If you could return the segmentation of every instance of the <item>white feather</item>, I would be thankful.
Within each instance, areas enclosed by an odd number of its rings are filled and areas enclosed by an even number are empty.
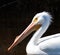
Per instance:
[[[41,22],[42,25],[35,33],[28,44],[26,48],[26,49],[27,54],[31,55],[29,54],[33,55],[35,54],[36,55],[51,55],[55,54],[58,55],[60,52],[60,33],[58,34],[53,35],[41,38],[41,37],[46,31],[51,23],[51,18],[52,18],[50,14],[49,13],[44,11],[44,12],[39,13],[34,16],[34,18],[35,18],[39,17],[38,18],[37,24],[40,24]],[[33,20],[32,21],[33,23]]]

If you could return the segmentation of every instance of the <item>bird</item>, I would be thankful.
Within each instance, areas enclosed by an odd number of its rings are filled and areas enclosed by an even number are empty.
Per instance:
[[[17,45],[25,39],[27,36],[34,31],[36,32],[33,34],[32,38],[30,40],[28,43],[26,47],[26,53],[27,53],[27,55],[59,55],[60,54],[60,33],[54,34],[53,35],[49,35],[50,36],[42,37],[43,35],[47,30],[50,25],[52,23],[52,17],[51,14],[49,12],[44,11],[36,14],[33,18],[30,24],[28,26],[24,31],[18,36],[15,39],[11,46],[8,48],[8,51],[9,51],[14,48]],[[42,38],[41,38],[42,37]]]

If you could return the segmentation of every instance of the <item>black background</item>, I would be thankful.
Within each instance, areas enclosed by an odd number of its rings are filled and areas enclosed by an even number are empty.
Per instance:
[[[15,0],[17,1],[13,0],[0,0],[0,55],[26,55],[26,50],[25,49],[27,44],[29,40],[33,34],[33,33],[28,36],[25,40],[20,43],[14,48],[9,52],[8,53],[7,49],[13,42],[16,36],[18,36],[28,25],[31,21],[33,17],[35,14],[43,11],[47,11],[48,12],[52,15],[53,19],[52,18],[53,22],[52,23],[45,34],[43,36],[51,35],[52,34],[59,33],[60,31],[60,0]]]

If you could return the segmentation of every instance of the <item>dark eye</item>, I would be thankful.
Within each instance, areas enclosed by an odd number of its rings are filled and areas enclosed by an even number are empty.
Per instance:
[[[38,20],[38,18],[35,18],[35,20]]]
[[[36,18],[32,21],[36,22],[38,19],[39,18]]]

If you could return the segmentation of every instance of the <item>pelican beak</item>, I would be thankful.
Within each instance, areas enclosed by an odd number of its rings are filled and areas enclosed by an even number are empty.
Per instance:
[[[33,31],[39,29],[41,25],[36,25],[34,22],[30,24],[19,36],[17,36],[13,43],[8,49],[8,51],[9,51],[19,43],[24,39]]]

